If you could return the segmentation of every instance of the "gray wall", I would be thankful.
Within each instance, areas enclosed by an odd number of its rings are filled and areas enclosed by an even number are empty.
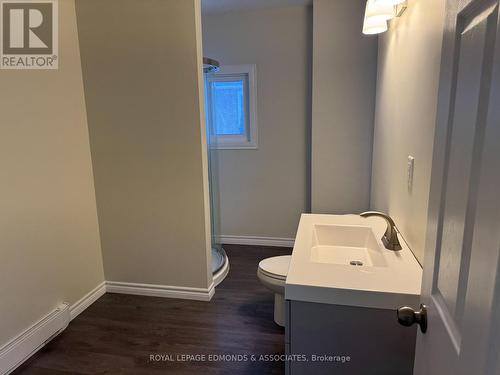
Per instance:
[[[293,6],[258,10],[211,14],[203,17],[203,46],[205,55],[217,59],[224,65],[243,64],[257,64],[257,91],[259,135],[259,148],[255,150],[219,150],[219,163],[221,210],[221,235],[276,237],[289,238],[295,236],[300,214],[308,209],[308,129],[310,125],[310,72],[312,15],[310,6]]]
[[[209,270],[210,240],[207,164],[202,99],[201,16],[199,0],[81,0],[76,3],[93,164],[106,279],[113,281],[205,288],[211,284],[212,276]]]
[[[377,66],[377,38],[373,36],[366,36],[361,33],[366,0],[314,0],[313,88],[312,125],[312,211],[316,213],[354,213],[362,211],[369,207],[373,127]]]
[[[431,170],[441,53],[442,36],[444,24],[445,0],[410,0],[408,8],[401,18],[391,22],[389,31],[381,36],[379,46],[378,76],[372,183],[372,208],[388,212],[394,219],[409,245],[419,260],[423,261]],[[414,183],[412,191],[407,190],[407,155],[415,156]]]
[[[0,111],[2,115],[0,143],[0,273],[0,346],[50,312],[62,302],[74,303],[104,281],[88,133],[74,4],[74,0],[59,0],[59,69],[54,71],[40,70],[0,70]]]

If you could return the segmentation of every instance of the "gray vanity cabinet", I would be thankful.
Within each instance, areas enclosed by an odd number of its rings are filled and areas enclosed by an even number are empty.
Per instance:
[[[285,345],[286,352],[291,360],[287,361],[286,368],[286,375],[311,375],[333,374],[372,375],[412,375],[413,368],[416,334],[416,327],[407,328],[398,324],[395,310],[391,310],[294,301],[286,300],[286,322]]]

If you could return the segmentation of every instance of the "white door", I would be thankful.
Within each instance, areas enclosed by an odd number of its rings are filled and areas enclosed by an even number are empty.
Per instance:
[[[499,0],[448,0],[443,47],[430,200],[429,219],[424,266],[424,277],[422,289],[422,302],[427,305],[428,323],[427,333],[418,333],[415,373],[419,375],[465,375],[500,374],[500,168],[500,59]]]

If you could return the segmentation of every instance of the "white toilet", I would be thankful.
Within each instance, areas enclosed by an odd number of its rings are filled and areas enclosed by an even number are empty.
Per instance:
[[[285,283],[291,259],[291,255],[279,256],[263,259],[259,264],[257,273],[258,277],[263,284],[265,286],[275,293],[274,308],[274,321],[284,328],[285,322],[284,312],[285,313],[284,303]]]

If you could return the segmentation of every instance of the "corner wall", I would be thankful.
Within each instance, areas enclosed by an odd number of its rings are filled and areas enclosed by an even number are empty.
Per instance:
[[[427,221],[428,199],[430,184],[441,53],[442,37],[444,22],[445,0],[410,0],[406,11],[402,17],[391,22],[388,32],[382,34],[379,40],[378,80],[377,89],[371,199],[372,208],[387,212],[392,216],[412,250],[422,264],[423,258]],[[415,159],[413,190],[407,191],[407,158],[411,154]]]
[[[201,28],[199,0],[77,0],[78,24],[91,144],[106,281],[152,284],[180,287],[208,288],[212,282],[210,266],[210,232],[206,148],[202,93]]]
[[[312,212],[337,214],[358,213],[369,208],[373,128],[373,120],[375,101],[377,58],[377,38],[361,34],[366,0],[314,0],[313,91],[312,118]]]
[[[1,91],[0,96],[1,127],[0,144],[0,292],[0,346],[50,312],[62,302],[73,304],[104,281],[89,142],[82,80],[74,0],[59,0],[59,70],[0,70]]]

